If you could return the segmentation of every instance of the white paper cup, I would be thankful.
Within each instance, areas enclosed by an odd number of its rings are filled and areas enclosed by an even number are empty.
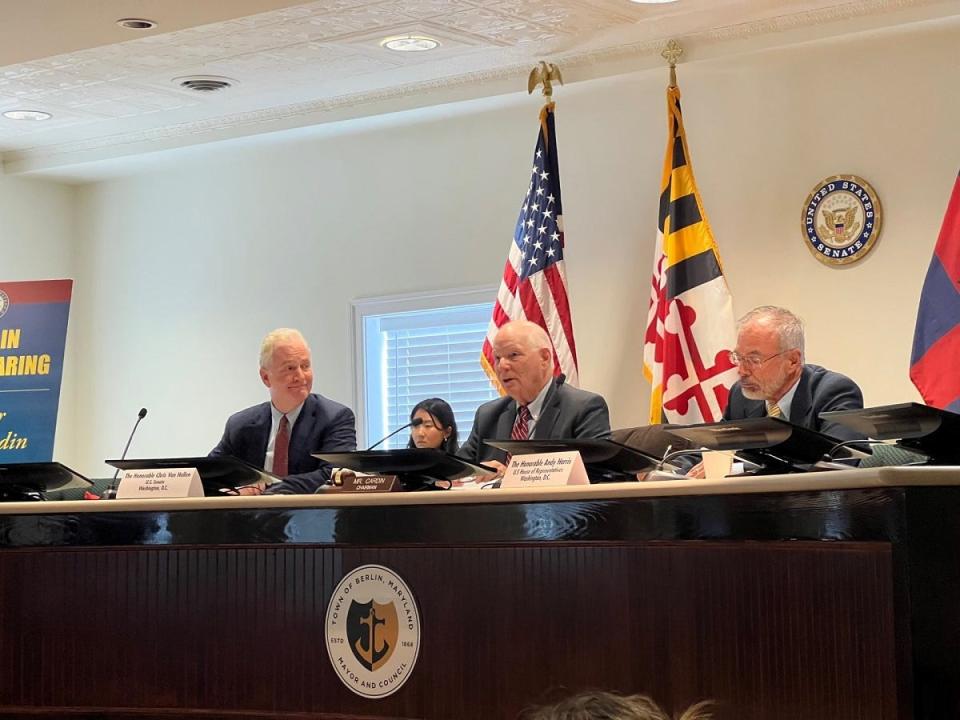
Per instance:
[[[719,479],[725,477],[730,473],[734,457],[733,451],[703,451],[702,458],[704,469],[706,479]]]

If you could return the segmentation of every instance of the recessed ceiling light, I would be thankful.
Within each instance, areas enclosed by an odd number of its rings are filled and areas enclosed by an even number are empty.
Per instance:
[[[383,47],[390,50],[400,52],[422,52],[436,49],[441,44],[438,40],[426,36],[408,35],[385,38],[380,44]]]
[[[124,18],[116,21],[116,24],[126,29],[137,30],[147,30],[157,27],[157,22],[143,18]]]
[[[629,0],[632,2],[638,4],[665,4],[670,3],[677,2],[677,0]]]
[[[10,110],[2,113],[4,117],[12,120],[35,121],[40,121],[49,119],[53,116],[48,112],[32,110]]]

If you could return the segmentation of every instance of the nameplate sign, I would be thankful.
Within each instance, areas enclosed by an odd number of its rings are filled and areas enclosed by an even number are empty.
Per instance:
[[[195,468],[178,468],[176,469],[140,469],[123,471],[116,495],[117,499],[178,498],[193,497],[203,497],[204,493],[199,473]]]
[[[578,450],[552,453],[513,455],[502,481],[501,487],[523,488],[534,487],[552,487],[570,485],[588,485],[589,481],[583,461]]]
[[[394,475],[358,473],[347,469],[336,469],[333,474],[333,484],[343,492],[368,493],[399,491],[401,489],[398,476]]]

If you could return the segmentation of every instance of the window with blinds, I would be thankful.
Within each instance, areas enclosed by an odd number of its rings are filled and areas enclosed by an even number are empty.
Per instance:
[[[480,355],[493,307],[492,302],[435,308],[363,315],[364,413],[365,443],[369,445],[408,422],[411,408],[423,399],[440,396],[454,409],[460,442],[464,442],[470,433],[475,412],[479,405],[498,396],[480,365]],[[379,446],[386,449],[406,447],[410,433],[403,431]]]

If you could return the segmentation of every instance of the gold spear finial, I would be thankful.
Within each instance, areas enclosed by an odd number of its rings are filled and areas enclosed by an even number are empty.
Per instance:
[[[538,85],[542,84],[543,88],[542,92],[547,102],[552,102],[553,82],[558,82],[561,86],[563,82],[562,76],[559,68],[556,64],[540,61],[533,69],[530,73],[528,81],[528,94],[531,94]]]
[[[677,87],[676,74],[676,65],[684,51],[677,41],[670,39],[660,54],[669,63],[670,73],[670,87]]]

